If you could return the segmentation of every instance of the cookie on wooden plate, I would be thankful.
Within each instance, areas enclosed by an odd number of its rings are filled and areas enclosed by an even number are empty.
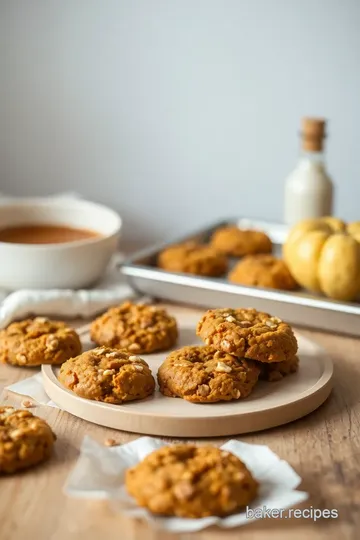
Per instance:
[[[90,332],[91,338],[96,344],[121,349],[125,348],[136,354],[151,353],[157,351],[166,350],[172,347],[176,342],[178,335],[177,323],[175,318],[168,314],[166,310],[155,306],[126,302],[119,306],[111,308],[98,318],[92,323]]]
[[[243,308],[236,309],[222,308],[207,311],[197,325],[197,333],[206,344],[216,349],[236,356],[240,358],[247,358],[264,362],[281,362],[293,358],[297,351],[297,340],[290,326],[278,318],[251,308],[247,309]]]
[[[148,364],[141,358],[126,350],[120,350],[103,347],[99,347],[86,352],[65,362],[60,368],[59,381],[66,387],[81,397],[92,400],[115,404],[146,398],[154,392],[155,382]]]
[[[235,400],[247,397],[255,386],[261,369],[252,360],[239,359],[231,355],[208,346],[186,346],[171,353],[159,368],[158,373],[158,381],[161,393],[170,397],[180,397],[191,402],[211,403],[215,402]]]
[[[260,368],[260,372],[259,379],[266,380],[266,381],[275,382],[280,380],[288,375],[292,374],[297,372],[299,368],[299,359],[297,354],[288,360],[282,362],[264,363],[257,362],[257,364]]]

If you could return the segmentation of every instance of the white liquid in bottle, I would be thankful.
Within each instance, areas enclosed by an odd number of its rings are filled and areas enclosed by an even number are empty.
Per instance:
[[[286,181],[285,188],[285,223],[292,225],[302,219],[309,218],[315,218],[332,214],[333,194],[333,184],[325,169],[324,158],[322,151],[324,134],[325,123],[323,120],[311,119],[303,119],[302,142],[303,152],[296,168],[289,176]]]

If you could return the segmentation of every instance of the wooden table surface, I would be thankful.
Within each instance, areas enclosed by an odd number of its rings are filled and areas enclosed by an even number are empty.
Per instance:
[[[242,441],[267,445],[282,458],[288,461],[303,479],[301,489],[308,491],[311,497],[299,508],[338,509],[339,519],[321,519],[315,522],[310,519],[266,519],[252,523],[240,529],[224,530],[213,528],[192,535],[186,534],[176,536],[180,540],[189,540],[195,538],[200,540],[237,539],[281,540],[296,539],[360,539],[360,365],[360,340],[346,337],[305,330],[300,330],[304,335],[316,341],[329,351],[335,362],[334,388],[330,397],[324,405],[307,417],[287,425],[262,432],[239,437]],[[55,454],[49,462],[29,471],[0,479],[0,540],[78,540],[169,540],[175,536],[151,529],[148,525],[114,514],[105,503],[69,499],[61,492],[65,479],[76,461],[83,436],[88,434],[102,442],[111,437],[121,444],[137,438],[136,434],[116,431],[91,424],[59,410],[44,406],[39,406],[31,410],[48,421],[58,436]],[[0,365],[0,404],[21,406],[22,398],[6,391],[4,387],[23,378],[31,376],[35,370]],[[176,313],[189,308],[171,306],[171,310]],[[227,439],[211,439],[212,444],[220,445]]]

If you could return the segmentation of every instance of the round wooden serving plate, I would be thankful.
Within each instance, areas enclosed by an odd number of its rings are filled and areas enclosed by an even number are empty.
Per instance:
[[[195,438],[233,435],[262,430],[290,422],[306,415],[318,408],[329,396],[332,386],[333,364],[322,347],[298,335],[300,366],[298,373],[290,375],[277,382],[259,382],[252,394],[244,400],[209,404],[195,404],[176,398],[164,397],[157,389],[154,396],[143,400],[130,402],[120,405],[113,405],[84,399],[63,387],[57,379],[58,367],[46,365],[42,366],[44,388],[49,396],[59,407],[80,418],[106,427],[148,435]],[[199,344],[194,337],[194,328],[180,328],[180,337],[178,348],[187,344]],[[165,358],[167,353],[142,355],[152,369],[155,378],[159,366]]]

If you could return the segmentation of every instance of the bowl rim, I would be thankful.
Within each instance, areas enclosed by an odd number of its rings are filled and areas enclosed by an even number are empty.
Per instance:
[[[4,201],[0,201],[0,215],[4,208],[8,209],[15,208],[33,206],[31,207],[58,206],[70,204],[89,208],[87,209],[100,210],[109,213],[116,223],[113,232],[106,234],[101,234],[101,236],[73,241],[55,243],[37,244],[30,244],[10,242],[4,242],[0,241],[0,249],[4,248],[17,250],[24,249],[32,251],[50,249],[75,249],[78,247],[85,246],[90,244],[95,245],[118,236],[123,224],[121,216],[113,209],[103,204],[80,198],[75,198],[55,197],[34,197],[8,198]]]

